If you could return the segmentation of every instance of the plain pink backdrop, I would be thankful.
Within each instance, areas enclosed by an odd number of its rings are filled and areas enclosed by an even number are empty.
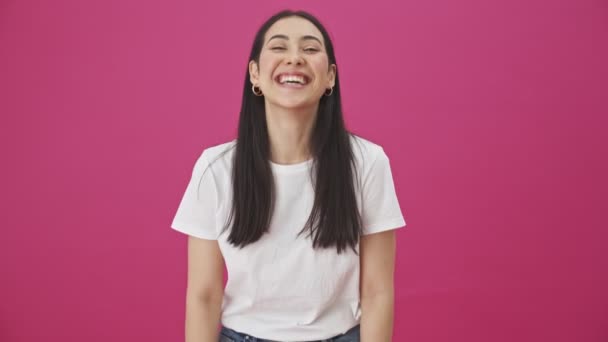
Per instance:
[[[607,179],[608,5],[603,0],[449,1],[139,1],[131,0],[93,1],[4,1],[0,2],[0,90],[2,177],[2,232],[0,240],[0,342],[47,341],[183,341],[186,270],[186,238],[169,227],[199,153],[206,147],[235,137],[246,64],[255,31],[268,16],[283,8],[310,10],[325,23],[334,39],[347,127],[384,147],[390,159],[398,195],[408,226],[399,232],[396,277],[395,341],[435,342],[564,341],[608,341]]]

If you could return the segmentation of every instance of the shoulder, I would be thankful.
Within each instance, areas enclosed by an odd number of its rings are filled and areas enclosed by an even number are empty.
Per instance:
[[[236,140],[232,140],[227,142],[226,142],[209,146],[204,149],[202,154],[210,161],[219,158],[223,157],[227,154],[231,154],[231,153],[236,145]]]
[[[369,170],[371,166],[375,163],[378,158],[382,158],[386,157],[383,147],[377,143],[370,140],[357,135],[350,133],[351,141],[352,151],[358,166],[365,172]]]
[[[232,161],[232,156],[236,142],[236,140],[232,140],[230,141],[208,146],[202,150],[200,154],[196,163],[196,167],[200,170],[204,169],[210,166],[215,171],[220,171],[224,168],[229,168],[229,165]]]
[[[355,148],[362,149],[362,152],[368,154],[372,154],[376,153],[380,150],[382,150],[382,146],[375,142],[367,138],[362,137],[353,133],[350,133],[351,143]]]

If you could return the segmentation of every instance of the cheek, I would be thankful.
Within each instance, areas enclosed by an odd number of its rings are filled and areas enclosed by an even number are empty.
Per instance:
[[[315,71],[315,72],[318,76],[319,77],[324,80],[328,77],[328,71],[329,69],[328,60],[325,56],[321,58],[317,58],[313,60],[311,60],[311,65]]]
[[[260,55],[259,64],[260,78],[268,79],[272,77],[272,70],[274,70],[279,62],[277,58],[273,58],[273,57],[269,55],[262,54]]]

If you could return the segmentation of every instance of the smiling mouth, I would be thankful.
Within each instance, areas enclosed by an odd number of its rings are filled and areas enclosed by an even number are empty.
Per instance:
[[[309,84],[310,81],[308,77],[303,75],[280,75],[275,78],[275,82],[276,82],[283,87],[292,88],[301,88]]]

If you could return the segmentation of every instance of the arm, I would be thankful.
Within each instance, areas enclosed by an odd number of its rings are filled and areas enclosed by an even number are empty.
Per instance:
[[[224,292],[223,283],[223,273],[224,261],[217,240],[207,240],[189,236],[188,241],[188,273],[186,303],[185,337],[186,342],[217,341],[219,336],[218,328],[220,323],[222,301]]]
[[[362,236],[360,244],[361,277],[360,282],[361,304],[361,342],[391,342],[393,331],[394,285],[394,271],[396,243],[395,230],[381,232]]]

